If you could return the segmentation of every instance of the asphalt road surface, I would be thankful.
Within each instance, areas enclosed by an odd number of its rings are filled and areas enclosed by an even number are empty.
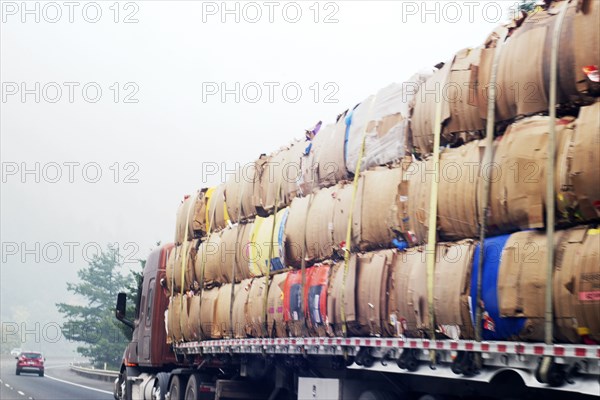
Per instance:
[[[46,360],[45,377],[40,377],[35,373],[21,373],[20,377],[15,374],[16,360],[12,357],[3,355],[0,361],[0,399],[5,400],[112,400],[112,383],[88,378],[80,376],[70,371],[68,360]]]

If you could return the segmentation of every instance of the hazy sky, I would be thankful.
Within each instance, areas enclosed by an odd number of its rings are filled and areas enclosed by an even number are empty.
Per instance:
[[[73,300],[65,288],[85,262],[82,252],[92,255],[99,244],[118,243],[129,261],[144,257],[155,242],[173,240],[175,212],[182,195],[220,181],[219,176],[203,176],[203,163],[214,162],[248,162],[289,142],[320,120],[326,122],[389,83],[407,80],[412,74],[451,58],[456,51],[481,44],[491,29],[506,18],[511,2],[441,2],[361,1],[240,2],[148,1],[126,2],[27,2],[1,1],[2,21],[0,32],[2,97],[0,116],[2,173],[1,214],[2,265],[0,313],[3,321],[14,319],[17,305],[24,305],[34,320],[52,321],[58,317],[53,303]]]

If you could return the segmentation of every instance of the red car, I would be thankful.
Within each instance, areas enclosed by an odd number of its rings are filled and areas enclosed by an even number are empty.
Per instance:
[[[40,377],[44,377],[44,358],[42,354],[43,353],[26,351],[21,353],[15,358],[17,359],[16,370],[16,375],[20,375],[21,372],[37,372]]]

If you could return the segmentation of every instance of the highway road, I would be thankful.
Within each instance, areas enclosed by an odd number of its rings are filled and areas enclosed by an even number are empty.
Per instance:
[[[13,357],[2,355],[0,362],[0,399],[6,400],[108,400],[113,399],[112,392],[112,383],[88,378],[80,376],[70,371],[68,360],[47,360],[45,376],[40,378],[36,373],[29,374],[23,373],[17,377],[15,373],[15,367],[16,361]]]

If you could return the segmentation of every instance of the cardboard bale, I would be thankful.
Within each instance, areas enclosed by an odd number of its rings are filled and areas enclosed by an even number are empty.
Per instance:
[[[307,301],[303,287],[303,271],[297,270],[288,272],[284,283],[283,294],[283,311],[284,321],[288,334],[293,337],[304,336],[306,330],[305,319],[306,305]],[[306,274],[304,280],[306,281],[310,272],[308,267],[304,272]]]
[[[235,273],[235,281],[238,282],[247,277],[239,275],[242,273],[242,269],[238,268],[236,261],[236,255],[237,249],[236,249],[238,237],[238,224],[225,228],[221,233],[221,240],[219,248],[220,266],[220,282],[227,283],[233,282],[234,276]]]
[[[316,176],[318,187],[328,187],[334,185],[348,177],[345,161],[345,155],[346,113],[342,113],[338,118],[335,124],[326,128],[317,134],[313,140],[312,151],[314,151],[314,167],[316,170]]]
[[[197,253],[197,246],[199,246],[199,241],[197,238],[196,240],[185,242],[180,246],[176,246],[174,253],[173,267],[172,276],[174,284],[174,290],[179,290],[183,287],[184,290],[194,289],[198,287],[198,283],[195,274],[194,266]]]
[[[425,253],[422,247],[410,249],[396,254],[391,267],[388,289],[389,294],[387,308],[387,320],[384,326],[387,336],[423,337],[422,331],[429,328],[429,308],[427,302],[427,273]]]
[[[283,189],[284,199],[284,206],[289,206],[294,198],[295,198],[302,193],[299,191],[298,182],[301,176],[301,160],[308,144],[304,141],[296,140],[298,141],[294,141],[287,152],[285,163],[282,167],[282,172],[281,176],[282,178],[281,185]]]
[[[432,159],[424,161],[415,161],[411,166],[408,181],[408,194],[406,204],[406,208],[408,215],[408,231],[414,244],[422,244],[427,241],[431,191],[431,184],[433,181],[433,174],[432,172],[434,167]]]
[[[457,240],[478,236],[478,201],[482,152],[479,148],[479,141],[473,141],[457,148],[447,148],[440,155],[437,211],[438,215],[438,223],[437,230],[443,240]],[[408,169],[409,178],[408,201],[405,208],[408,212],[408,225],[410,233],[415,235],[417,243],[425,243],[427,239],[429,218],[431,187],[434,177],[434,167],[432,157],[426,160],[414,162]]]
[[[194,341],[198,339],[191,323],[192,321],[189,314],[189,308],[191,300],[191,295],[184,294],[181,301],[182,305],[182,310],[180,316],[180,324],[182,331],[183,341]]]
[[[267,337],[266,324],[266,303],[268,294],[267,277],[260,277],[252,280],[248,296],[248,300],[246,306],[246,334],[250,337]]]
[[[347,178],[347,174],[344,156],[346,126],[345,121],[346,114],[339,115],[336,123],[327,125],[319,131],[306,148],[301,160],[301,175],[298,181],[298,191],[305,196],[307,196],[320,187],[328,187],[333,185],[342,180]]]
[[[387,286],[389,271],[394,259],[395,252],[392,250],[381,251],[352,255],[356,260],[357,271],[356,284],[356,292],[355,296],[357,317],[354,323],[349,325],[349,332],[358,336],[381,336],[383,332],[383,327],[387,317],[387,299],[388,297]]]
[[[557,208],[563,219],[579,222],[588,221],[600,218],[600,101],[593,105],[581,108],[572,133],[557,150],[556,176],[559,180],[556,185],[557,195]]]
[[[284,234],[286,221],[289,209],[285,208],[272,215],[266,218],[258,217],[256,218],[251,236],[250,255],[250,274],[253,276],[259,276],[267,274],[269,268],[271,272],[273,272],[284,269],[285,265],[283,264],[284,256]]]
[[[273,276],[271,278],[268,294],[267,307],[267,331],[270,337],[286,337],[287,333],[284,318],[284,286],[288,273],[281,273]]]
[[[251,256],[250,252],[251,244],[251,235],[254,229],[254,222],[247,222],[249,223],[239,224],[238,227],[238,236],[236,248],[236,254],[235,256],[238,267],[241,271],[243,268],[244,272],[240,275],[250,278],[252,275],[250,270]]]
[[[181,324],[182,302],[182,297],[180,294],[176,294],[170,297],[170,300],[168,308],[167,326],[168,328],[169,336],[172,342],[177,343],[183,341],[183,332]]]
[[[216,326],[219,331],[219,336],[222,338],[233,338],[234,334],[232,322],[232,315],[233,309],[231,308],[232,304],[232,294],[234,298],[239,291],[241,285],[235,285],[228,283],[218,288],[218,293],[215,316],[215,322]]]
[[[250,290],[252,279],[244,279],[238,286],[240,287],[236,291],[233,307],[232,315],[233,333],[235,338],[246,338],[246,307]]]
[[[201,237],[206,230],[205,216],[206,210],[206,204],[205,197],[206,189],[204,189],[191,196],[186,196],[184,200],[181,204],[177,212],[176,225],[175,244],[180,245],[185,241]]]
[[[489,211],[487,222],[489,234],[505,233],[521,229],[540,228],[544,226],[544,215],[545,205],[547,142],[549,133],[548,122],[550,117],[535,116],[520,121],[509,126],[506,132],[497,143],[492,166]],[[562,140],[565,129],[572,129],[571,119],[565,118],[556,121],[557,141]]]
[[[454,145],[480,138],[485,125],[479,114],[477,103],[476,77],[481,55],[482,48],[471,49],[467,48],[458,52],[453,59],[436,72],[422,85],[414,100],[414,110],[411,122],[412,143],[417,153],[424,155],[432,153],[433,149],[433,136],[437,105],[442,101],[441,125],[441,145],[450,144]]]
[[[244,279],[251,278],[248,266],[247,257],[242,257],[240,249],[241,246],[247,245],[248,241],[244,241],[242,225],[236,224],[224,229],[221,233],[221,244],[219,249],[221,261],[221,271],[222,281],[229,283],[233,282],[237,283]]]
[[[270,156],[263,169],[260,179],[261,194],[260,196],[261,206],[265,213],[271,214],[275,208],[283,208],[287,206],[296,195],[298,190],[297,182],[301,174],[301,157],[306,147],[306,143],[301,141],[295,141],[286,147],[275,153]]]
[[[440,159],[440,172],[438,206],[439,231],[442,239],[447,240],[458,240],[466,238],[473,238],[479,236],[479,218],[477,197],[480,181],[480,171],[483,152],[479,141],[473,141],[457,148],[444,150]]]
[[[440,243],[436,250],[436,261],[434,279],[434,309],[437,328],[447,336],[453,339],[471,339],[475,336],[470,313],[470,289],[473,252],[476,244],[470,239],[456,243]]]
[[[220,288],[216,287],[209,290],[206,289],[201,292],[200,307],[199,325],[201,329],[201,337],[204,339],[221,339],[221,331],[216,321],[216,316],[217,302]]]
[[[407,154],[407,142],[409,134],[409,107],[419,86],[425,81],[427,75],[417,74],[410,78],[407,82],[390,84],[362,102],[352,111],[345,124],[349,123],[346,140],[346,165],[350,174],[355,174],[375,166],[388,164],[399,160]],[[359,157],[362,157],[360,169],[357,172]]]
[[[167,289],[171,290],[171,288],[176,289],[174,286],[175,284],[175,265],[176,253],[178,250],[178,246],[174,246],[169,252],[167,257],[167,261],[165,271],[165,281],[167,285]]]
[[[416,239],[415,235],[411,230],[410,223],[409,204],[412,200],[410,197],[410,178],[414,172],[415,165],[414,164],[411,156],[406,156],[400,163],[399,168],[401,168],[400,179],[397,185],[396,198],[395,204],[397,209],[395,217],[390,223],[392,231],[397,234],[399,239],[405,241],[408,247],[416,245]]]
[[[331,194],[333,207],[332,224],[328,224],[329,229],[332,229],[330,246],[333,251],[329,251],[329,254],[321,254],[327,258],[334,252],[338,252],[340,256],[343,256],[343,248],[357,247],[361,240],[361,230],[364,184],[364,177],[360,176],[356,185],[352,182],[344,183],[340,183],[331,189]],[[348,224],[351,217],[351,244],[346,244],[347,238]],[[354,206],[352,206],[353,195],[355,197],[354,202]]]
[[[364,181],[361,206],[360,231],[360,237],[359,242],[354,245],[362,251],[371,250],[379,248],[389,248],[393,239],[397,236],[393,229],[400,225],[397,199],[403,172],[403,168],[377,168],[377,169],[364,172],[363,177]]]
[[[327,297],[327,313],[334,336],[343,337],[345,332],[352,332],[354,327],[358,326],[358,319],[356,301],[356,288],[357,278],[356,257],[350,257],[346,268],[343,260],[334,264],[331,274]]]
[[[201,243],[198,249],[194,266],[195,274],[197,280],[201,286],[208,287],[222,283],[221,266],[221,255],[220,251],[221,247],[221,233],[212,233],[206,240]]]
[[[497,86],[498,95],[496,101],[497,119],[501,121],[512,119],[517,116],[530,115],[548,110],[551,55],[554,27],[563,1],[552,2],[548,10],[539,9],[529,14],[518,28],[511,27],[512,31],[502,48],[498,69]],[[558,60],[558,103],[562,104],[570,102],[589,103],[593,101],[589,94],[589,84],[583,72],[583,67],[591,65],[600,65],[600,34],[599,30],[600,6],[596,0],[586,0],[578,2],[573,2],[569,5],[561,31]],[[486,50],[483,55],[485,68],[479,68],[478,82],[480,87],[478,103],[481,117],[485,118],[487,114],[487,89],[490,85],[491,61],[494,51]],[[491,39],[488,46],[496,46],[495,42]]]
[[[334,217],[334,201],[337,191],[337,187],[331,187],[322,189],[315,193],[312,198],[308,212],[305,241],[306,239],[306,259],[310,262],[322,260],[330,258],[333,253],[334,239],[333,241],[334,227],[333,219]]]
[[[554,277],[554,300],[555,320],[558,327],[556,334],[559,340],[574,343],[581,343],[585,337],[600,343],[600,229],[589,229],[584,226],[566,231],[563,239],[559,244],[557,250]]]
[[[526,320],[520,332],[515,333],[510,339],[517,340],[544,341],[544,320],[545,306],[547,241],[544,233],[533,231],[522,231],[510,236],[503,250],[498,280],[498,300],[501,317],[506,318],[525,318]],[[555,234],[555,246],[560,243],[564,233],[560,231]]]
[[[320,134],[328,136],[333,128],[333,125],[327,125],[319,131],[315,137],[307,143],[304,151],[301,156],[300,165],[300,175],[297,182],[297,190],[299,195],[304,196],[310,195],[314,190],[318,188],[318,167],[315,161],[315,143]]]
[[[189,317],[188,322],[192,337],[194,338],[193,341],[200,340],[202,339],[202,333],[200,325],[200,310],[201,296],[198,294],[194,294],[189,300],[189,311],[188,309]]]
[[[480,293],[480,303],[483,307],[483,311],[481,325],[482,340],[507,340],[521,332],[526,323],[526,318],[503,317],[500,311],[498,297],[499,293],[498,288],[498,282],[503,252],[510,235],[501,235],[484,239],[484,247]],[[471,316],[475,326],[476,315],[478,307],[477,299],[479,267],[479,261],[481,254],[481,244],[477,243],[473,258],[471,278],[471,297],[470,301],[471,309]]]
[[[284,264],[288,266],[300,267],[304,256],[307,250],[306,248],[305,235],[308,212],[312,199],[312,195],[305,197],[298,197],[293,200],[289,208],[289,212],[285,227],[285,260]]]
[[[329,280],[329,276],[332,262],[317,263],[306,271],[308,272],[306,279],[305,292],[306,306],[305,311],[308,329],[309,334],[315,336],[326,336],[330,330],[329,321],[327,315],[327,293]]]
[[[225,200],[225,184],[221,184],[216,187],[209,200],[208,205],[209,219],[208,217],[207,228],[208,232],[217,231],[221,230],[228,226],[230,223]]]
[[[232,223],[239,223],[255,216],[257,212],[255,205],[254,194],[256,190],[255,186],[259,186],[259,179],[256,167],[256,162],[252,162],[240,166],[235,172],[227,181],[225,187],[225,196],[227,212]]]
[[[593,102],[589,81],[582,68],[591,65],[600,66],[600,28],[598,22],[600,18],[600,2],[593,0],[584,0],[576,4],[571,4],[565,19],[566,25],[561,31],[561,41],[559,61],[560,86],[561,92],[568,100],[584,104]],[[566,46],[561,43],[568,43]]]

